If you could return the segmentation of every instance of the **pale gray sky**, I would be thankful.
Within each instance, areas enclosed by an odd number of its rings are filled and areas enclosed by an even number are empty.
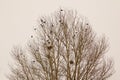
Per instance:
[[[35,24],[38,17],[45,14],[45,15],[49,14],[48,15],[61,7],[64,7],[70,9],[74,9],[78,11],[80,13],[88,18],[90,23],[95,31],[96,31],[98,35],[103,34],[104,34],[109,38],[110,46],[109,53],[108,51],[107,56],[113,57],[115,64],[114,66],[116,71],[115,74],[108,80],[120,80],[120,56],[120,13],[120,0],[0,0],[0,80],[7,80],[5,76],[5,74],[9,73],[8,64],[11,63],[11,59],[10,52],[13,45],[20,44],[24,44],[30,37],[30,36],[33,32],[33,27]]]

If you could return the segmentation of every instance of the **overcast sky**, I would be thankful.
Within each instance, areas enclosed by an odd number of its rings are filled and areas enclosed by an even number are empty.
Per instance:
[[[46,15],[52,13],[61,7],[77,10],[79,13],[87,17],[94,30],[99,35],[104,34],[108,37],[110,45],[110,48],[107,54],[107,56],[112,57],[115,63],[114,67],[115,67],[116,72],[115,73],[109,80],[120,80],[120,0],[0,0],[0,80],[7,80],[5,76],[5,74],[8,74],[9,72],[8,64],[12,63],[11,62],[11,59],[10,52],[13,46],[17,44],[25,44],[28,39],[29,41],[30,36],[33,32],[33,26],[36,25],[36,21],[38,17],[42,15]]]

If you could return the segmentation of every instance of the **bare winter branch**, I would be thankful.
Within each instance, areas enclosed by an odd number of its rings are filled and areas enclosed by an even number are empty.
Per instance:
[[[109,78],[112,75],[113,71],[113,63],[111,59],[107,59],[104,57],[108,47],[108,44],[105,37],[98,38],[95,33],[92,29],[91,26],[85,18],[78,15],[76,11],[66,10],[60,9],[60,10],[50,17],[41,17],[38,21],[38,27],[34,28],[35,32],[36,32],[36,36],[33,35],[31,36],[32,40],[28,43],[27,48],[25,53],[21,48],[18,48],[16,46],[12,52],[14,57],[17,64],[16,68],[11,68],[11,73],[9,77],[9,80],[105,80]]]

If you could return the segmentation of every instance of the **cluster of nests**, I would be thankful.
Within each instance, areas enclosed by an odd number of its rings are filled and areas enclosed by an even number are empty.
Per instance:
[[[48,39],[47,42],[46,46],[48,50],[51,50],[53,47],[50,41]]]
[[[49,50],[51,50],[53,47],[50,41],[48,39],[47,41],[47,45],[48,43],[47,48]],[[69,62],[71,65],[75,63],[73,62],[75,61],[71,60]],[[50,55],[46,55],[47,59],[48,58],[52,57]]]

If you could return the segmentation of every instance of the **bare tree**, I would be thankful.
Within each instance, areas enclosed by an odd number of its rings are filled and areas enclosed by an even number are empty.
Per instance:
[[[86,18],[79,16],[76,11],[67,10],[63,10],[61,9],[58,11],[54,13],[56,14],[54,14],[49,17],[43,17],[39,18],[38,23],[38,25],[34,30],[36,34],[31,36],[32,39],[28,42],[27,47],[27,48],[16,47],[12,50],[12,54],[16,62],[16,66],[12,66],[10,75],[8,76],[9,80],[107,80],[113,73],[113,63],[111,59],[109,59],[105,58],[104,54],[106,53],[108,46],[108,44],[105,37],[97,37],[95,33],[92,29]]]

